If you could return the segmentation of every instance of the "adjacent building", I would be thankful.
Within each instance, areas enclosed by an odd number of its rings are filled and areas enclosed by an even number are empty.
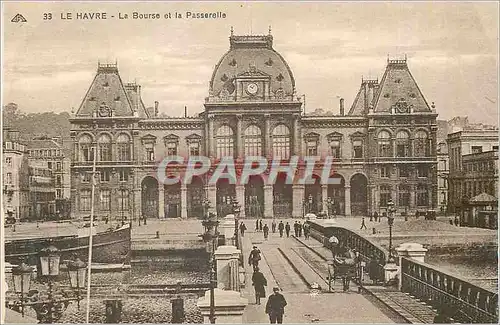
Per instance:
[[[29,178],[29,166],[26,151],[26,146],[19,140],[19,132],[8,128],[3,128],[3,148],[2,157],[4,158],[2,171],[3,181],[2,187],[3,201],[3,210],[6,218],[14,218],[17,220],[28,218],[30,213]]]
[[[382,80],[362,80],[357,96],[350,108],[344,108],[344,99],[340,100],[338,113],[302,114],[302,100],[297,96],[296,81],[291,68],[280,53],[273,48],[273,35],[231,36],[229,48],[216,65],[210,81],[203,112],[193,117],[159,117],[157,101],[153,109],[146,109],[141,97],[141,86],[134,83],[123,83],[115,64],[98,64],[96,75],[71,123],[71,135],[74,145],[71,168],[72,214],[79,219],[90,214],[92,180],[93,148],[96,148],[97,169],[95,199],[95,215],[117,218],[190,218],[203,216],[203,200],[207,198],[220,217],[232,212],[232,202],[235,198],[242,206],[240,218],[268,218],[301,217],[304,213],[326,211],[335,215],[357,216],[386,211],[388,201],[392,199],[399,213],[412,213],[418,210],[436,209],[438,203],[437,186],[436,110],[433,104],[429,105],[410,72],[407,60],[388,60]],[[210,158],[215,167],[223,157],[233,157],[238,174],[246,156],[263,156],[269,160],[280,159],[283,164],[288,164],[292,156],[316,156],[320,158],[313,173],[314,185],[288,184],[281,173],[273,185],[265,181],[268,171],[250,178],[247,184],[233,183],[223,178],[216,184],[207,184],[213,168],[205,175],[195,178],[188,184],[165,185],[158,181],[158,164],[165,156],[183,156],[202,155]],[[321,173],[326,157],[332,157],[334,164],[329,176],[338,180],[338,184],[321,184]],[[186,169],[186,163],[167,167],[167,175],[176,175]],[[298,174],[305,174],[305,165],[302,159],[298,163]]]
[[[58,216],[56,212],[56,193],[52,170],[46,167],[46,164],[42,161],[31,161],[29,168],[29,187],[30,209],[29,219],[34,220],[55,220]]]
[[[437,164],[438,194],[438,212],[447,214],[448,210],[448,195],[449,187],[448,183],[449,175],[449,161],[448,148],[446,142],[440,142],[438,145],[437,154],[437,158],[438,164]]]
[[[497,198],[498,182],[498,129],[484,128],[474,128],[470,127],[454,133],[449,134],[447,140],[449,155],[450,172],[449,173],[449,208],[456,213],[461,212],[463,207],[474,197],[480,194],[485,193]]]
[[[71,192],[70,185],[70,167],[71,161],[70,157],[71,153],[67,151],[63,145],[62,138],[57,138],[39,137],[27,142],[30,165],[49,170],[52,177],[52,182],[55,192],[55,211],[60,217],[69,216],[70,212],[70,196]]]

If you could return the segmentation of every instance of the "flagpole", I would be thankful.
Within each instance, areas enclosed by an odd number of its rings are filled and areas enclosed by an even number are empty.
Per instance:
[[[95,191],[95,182],[96,169],[97,149],[95,146],[93,149],[93,159],[92,178],[91,201],[91,206],[90,225],[89,230],[90,232],[89,237],[88,262],[87,285],[87,295],[86,318],[86,323],[89,324],[90,312],[90,298],[91,276],[92,255],[93,235],[93,227],[94,213]]]

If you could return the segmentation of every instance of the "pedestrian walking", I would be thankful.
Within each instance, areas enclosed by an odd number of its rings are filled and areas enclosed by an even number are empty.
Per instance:
[[[378,218],[379,217],[377,212],[376,211],[373,213],[374,221],[377,222]]]
[[[261,251],[256,247],[258,246],[253,246],[253,248],[249,255],[249,259],[248,261],[249,265],[252,265],[254,270],[258,268],[258,264],[261,259]]]
[[[260,305],[260,299],[266,297],[265,286],[267,286],[267,280],[257,267],[254,271],[253,275],[252,276],[252,284],[254,287],[255,292],[256,304]]]
[[[285,227],[282,221],[280,221],[278,225],[278,228],[281,239],[283,236],[283,232]]]
[[[245,224],[242,222],[241,222],[239,227],[240,231],[242,237],[244,237],[244,234],[246,230],[247,229]]]
[[[370,213],[370,217],[369,221],[372,222],[373,220],[373,215],[374,214]]]
[[[264,239],[267,240],[268,238],[269,232],[269,228],[267,224],[265,224],[263,228]]]
[[[256,222],[255,227],[255,231],[258,231],[259,229],[259,219],[257,219]]]
[[[291,227],[288,222],[287,222],[285,226],[285,228],[286,236],[289,237],[290,233]]]
[[[308,224],[306,223],[304,223],[303,227],[304,235],[305,239],[309,239],[309,233],[310,229]]]
[[[457,216],[455,216],[454,221],[455,226],[459,226],[459,220]]]
[[[272,232],[275,233],[276,231],[276,225],[277,227],[276,222],[273,218],[271,229],[272,227]]]
[[[263,227],[262,218],[259,222],[259,231],[263,231]]]
[[[295,237],[298,237],[298,223],[296,220],[294,223],[294,231]]]
[[[365,229],[367,229],[367,227],[365,223],[365,219],[366,218],[362,217],[362,221],[361,225],[360,230],[364,228]]]
[[[298,237],[301,237],[302,235],[302,231],[303,229],[302,230],[302,225],[299,220],[297,227],[298,233]]]
[[[283,295],[279,292],[279,288],[275,287],[273,289],[273,294],[269,296],[266,306],[265,312],[269,315],[270,323],[275,325],[275,323],[282,324],[283,320],[284,310],[285,306],[287,306],[287,303]]]

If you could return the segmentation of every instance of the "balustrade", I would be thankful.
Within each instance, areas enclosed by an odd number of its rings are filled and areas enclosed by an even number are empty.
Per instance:
[[[401,257],[401,263],[402,291],[410,294],[439,310],[446,313],[456,321],[466,323],[498,323],[498,294],[488,290],[479,287],[465,280],[437,269],[433,266],[428,265],[409,258]]]

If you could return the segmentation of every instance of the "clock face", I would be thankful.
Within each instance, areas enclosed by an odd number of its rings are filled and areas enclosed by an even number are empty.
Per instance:
[[[257,93],[258,89],[258,88],[257,84],[253,83],[251,83],[247,85],[247,92],[251,95],[255,95]]]
[[[110,111],[108,106],[105,104],[104,104],[100,106],[99,111],[99,116],[102,117],[108,117],[110,115]]]

